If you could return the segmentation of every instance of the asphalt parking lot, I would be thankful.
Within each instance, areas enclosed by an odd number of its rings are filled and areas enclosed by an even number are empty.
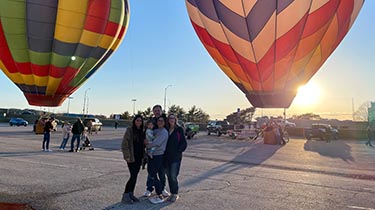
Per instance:
[[[10,127],[6,124],[0,124],[0,202],[19,203],[27,204],[36,210],[63,209],[67,210],[80,209],[190,209],[210,210],[215,209],[360,209],[375,210],[375,149],[364,145],[364,141],[352,140],[340,140],[329,143],[318,141],[307,141],[303,139],[292,139],[286,146],[266,145],[260,140],[255,141],[245,140],[233,140],[225,136],[218,137],[201,134],[188,142],[189,146],[185,153],[179,178],[181,199],[174,203],[152,204],[147,200],[142,198],[140,203],[132,205],[124,205],[120,203],[122,193],[129,174],[119,148],[125,128],[117,129],[106,127],[96,135],[91,136],[94,151],[84,151],[77,153],[71,153],[57,149],[61,139],[60,131],[53,133],[51,139],[51,148],[53,152],[41,152],[41,135],[36,135],[31,132],[32,127]],[[140,196],[145,189],[146,171],[142,170],[139,175],[135,195]]]

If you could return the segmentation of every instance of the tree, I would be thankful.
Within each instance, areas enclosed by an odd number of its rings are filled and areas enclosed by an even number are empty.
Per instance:
[[[153,113],[151,107],[149,107],[144,111],[142,113],[142,117],[143,115],[144,119],[150,119],[153,115]]]
[[[371,104],[371,102],[369,101],[364,102],[353,114],[353,117],[355,121],[367,121],[368,119],[368,108],[370,108]]]
[[[126,111],[121,115],[121,119],[130,120],[132,119],[132,117],[128,111]]]
[[[209,117],[209,115],[202,110],[203,109],[197,108],[194,104],[188,111],[186,114],[185,119],[186,121],[191,122],[197,122],[206,123],[208,121]]]
[[[234,112],[227,116],[226,115],[226,120],[232,124],[244,124],[249,123],[251,122],[253,117],[256,110],[256,108],[255,107],[251,107],[246,109],[239,111],[241,112]]]
[[[185,120],[185,115],[186,113],[183,108],[177,105],[171,105],[173,106],[169,107],[168,111],[168,115],[173,113],[174,114],[176,115],[178,119],[183,120]]]
[[[298,115],[294,115],[293,114],[292,119],[302,119],[315,120],[319,120],[321,119],[320,115],[311,113],[304,113],[306,114]]]

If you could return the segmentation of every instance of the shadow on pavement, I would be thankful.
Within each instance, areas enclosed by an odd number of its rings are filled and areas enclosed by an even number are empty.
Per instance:
[[[123,204],[120,202],[113,204],[103,209],[106,210],[131,210],[146,209],[159,210],[165,208],[165,207],[170,205],[173,204],[172,202],[168,201],[158,204],[153,204],[149,202],[147,198],[143,197],[140,198],[140,202],[131,204]]]
[[[30,156],[41,155],[46,154],[45,152],[41,151],[18,151],[14,152],[0,152],[0,157],[8,157],[25,156]]]
[[[233,146],[233,142],[219,142],[213,141],[208,143],[216,145],[213,148],[229,151],[239,150],[233,159],[226,160],[221,157],[214,157],[200,156],[199,159],[213,160],[222,162],[225,161],[226,163],[207,171],[192,178],[184,182],[183,185],[187,186],[196,184],[206,179],[214,176],[221,173],[232,173],[240,169],[246,168],[250,168],[259,165],[274,155],[278,149],[282,147],[279,145],[269,145],[263,144],[263,139],[255,141],[244,141],[238,142],[241,146]],[[190,155],[184,155],[187,156],[192,156]]]
[[[334,158],[339,158],[345,161],[346,162],[354,162],[354,159],[351,154],[351,146],[342,141],[332,141],[328,143],[324,141],[307,140],[304,145],[304,150],[307,151],[315,152],[323,156]]]

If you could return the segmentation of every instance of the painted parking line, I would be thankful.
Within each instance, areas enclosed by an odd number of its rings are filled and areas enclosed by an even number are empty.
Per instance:
[[[354,209],[367,210],[375,210],[375,209],[371,208],[364,207],[354,206],[348,206],[348,208]]]

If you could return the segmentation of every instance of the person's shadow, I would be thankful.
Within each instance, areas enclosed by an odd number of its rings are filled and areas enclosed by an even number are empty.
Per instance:
[[[268,145],[263,143],[263,139],[259,138],[257,141],[238,142],[241,147],[237,148],[233,148],[233,142],[210,142],[210,144],[218,144],[212,148],[216,147],[218,151],[214,153],[220,154],[220,150],[229,150],[235,151],[236,149],[240,149],[235,157],[229,160],[224,160],[219,157],[215,158],[199,157],[197,158],[204,160],[211,160],[219,162],[225,162],[225,163],[212,169],[206,171],[200,174],[198,174],[187,180],[183,182],[183,186],[191,186],[197,184],[202,181],[210,178],[222,173],[232,173],[238,170],[245,168],[250,168],[261,165],[265,161],[274,155],[278,149],[282,147],[279,145]],[[190,155],[188,151],[184,156],[190,157],[194,157],[196,155]]]
[[[163,208],[172,204],[174,204],[170,201],[165,200],[167,201],[164,202],[159,204],[154,204],[149,201],[148,198],[144,197],[140,197],[140,202],[136,202],[132,204],[124,204],[120,202],[113,204],[103,209],[104,210],[130,210],[147,209],[158,210],[163,209]]]
[[[315,152],[323,156],[334,158],[339,158],[345,161],[346,162],[354,162],[354,159],[351,154],[351,148],[349,145],[342,141],[332,141],[328,143],[324,141],[307,140],[304,145],[304,150],[306,151],[310,151]]]

